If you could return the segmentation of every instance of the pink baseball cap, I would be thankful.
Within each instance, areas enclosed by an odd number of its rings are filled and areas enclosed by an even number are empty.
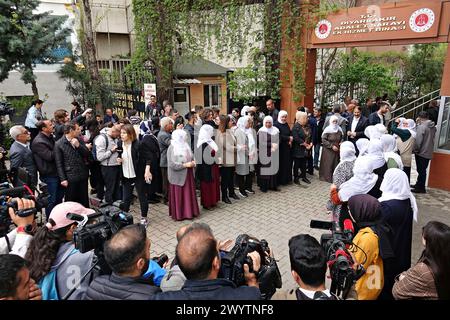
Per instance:
[[[75,222],[74,220],[70,220],[65,216],[69,213],[73,213],[85,216],[87,216],[95,213],[95,210],[87,208],[80,204],[76,202],[68,202],[64,202],[55,206],[51,212],[48,220],[52,219],[55,223],[54,225],[47,221],[46,227],[50,230],[56,230],[67,226]]]

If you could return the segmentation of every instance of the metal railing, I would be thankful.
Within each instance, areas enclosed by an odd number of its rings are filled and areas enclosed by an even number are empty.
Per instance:
[[[416,119],[419,112],[423,111],[425,106],[428,106],[431,101],[436,100],[440,97],[440,89],[431,92],[408,103],[398,108],[392,112],[392,119],[388,122],[390,123],[401,117],[405,117],[413,119]]]

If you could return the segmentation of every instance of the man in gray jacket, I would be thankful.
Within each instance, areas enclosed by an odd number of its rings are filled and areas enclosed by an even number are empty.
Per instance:
[[[157,137],[159,145],[160,151],[160,164],[162,175],[162,188],[164,200],[164,204],[168,204],[169,195],[168,194],[169,190],[168,175],[167,151],[170,145],[171,139],[171,134],[173,127],[174,121],[169,117],[165,117],[161,119],[161,129]]]
[[[425,182],[426,184],[426,173],[429,163],[432,158],[434,147],[434,138],[436,133],[436,129],[434,121],[429,120],[429,116],[427,112],[423,111],[419,113],[419,123],[417,127],[417,133],[413,152],[415,155],[416,164],[418,173],[418,177],[416,183],[413,187],[412,192],[419,193],[426,193]]]
[[[12,139],[14,139],[14,143],[12,144],[9,152],[10,154],[10,168],[13,169],[25,168],[28,173],[31,177],[31,184],[36,186],[37,182],[37,169],[34,161],[32,152],[30,148],[30,142],[31,138],[30,133],[25,127],[18,125],[11,127],[9,132]],[[14,179],[13,183],[15,187],[22,185],[25,181],[19,181],[17,175]]]
[[[117,160],[118,156],[117,147],[117,139],[120,135],[120,130],[118,126],[113,126],[107,129],[106,133],[103,133],[96,137],[94,141],[96,149],[96,156],[98,161],[100,162],[102,175],[105,183],[105,203],[111,204],[115,201],[121,199],[120,190],[121,167]]]

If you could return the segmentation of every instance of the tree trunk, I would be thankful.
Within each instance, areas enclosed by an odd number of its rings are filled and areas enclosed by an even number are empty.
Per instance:
[[[94,33],[92,25],[92,16],[90,4],[90,0],[83,0],[83,10],[84,32],[85,60],[87,67],[89,71],[91,82],[91,88],[94,94],[95,98],[95,103],[94,103],[97,114],[103,114],[103,108],[102,106],[99,73],[96,56],[96,49],[94,39]]]
[[[35,80],[33,80],[32,82],[31,80],[32,91],[35,99],[39,99],[39,95],[37,85]]]

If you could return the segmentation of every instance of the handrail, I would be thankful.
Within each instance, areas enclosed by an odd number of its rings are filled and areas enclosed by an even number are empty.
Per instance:
[[[399,108],[393,111],[392,110],[392,114],[395,114],[401,110],[406,108],[411,105],[413,105],[420,100],[424,99],[425,98],[430,95],[433,95],[440,92],[440,89],[438,89],[436,90],[431,92],[414,100]],[[415,107],[410,109],[408,110],[410,111],[416,108]],[[404,114],[403,112],[402,116]]]

